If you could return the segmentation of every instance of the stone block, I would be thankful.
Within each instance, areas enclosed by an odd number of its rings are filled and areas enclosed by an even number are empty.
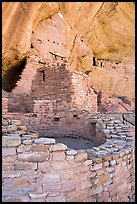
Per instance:
[[[121,166],[126,166],[126,163],[128,162],[124,161],[121,163]]]
[[[86,162],[85,160],[83,164],[86,165],[92,165],[93,163],[93,161],[91,160],[86,160]]]
[[[21,143],[21,137],[17,135],[15,136],[2,136],[2,146],[5,147],[15,147],[20,145]]]
[[[112,201],[115,202],[119,202],[119,198],[118,195],[116,195],[112,197]]]
[[[19,125],[18,127],[17,125],[17,130],[27,131],[27,127],[25,126],[23,126]]]
[[[74,175],[77,175],[82,174],[88,171],[89,171],[89,166],[87,166],[79,165],[81,166],[73,167]]]
[[[60,192],[60,187],[61,189],[60,184],[61,183],[54,182],[50,182],[52,181],[48,182],[50,181],[46,182],[42,185],[42,187],[43,191],[49,194],[53,193]]]
[[[109,162],[107,161],[105,162],[103,162],[103,166],[106,167],[110,166],[109,165]]]
[[[73,193],[76,191],[76,184],[75,179],[73,180],[68,181],[66,180],[67,181],[62,181],[61,188],[61,190],[65,195]]]
[[[97,163],[99,164],[94,164],[91,168],[92,171],[95,171],[102,168],[102,163]]]
[[[31,139],[31,136],[30,138],[28,137],[27,136],[26,131],[21,130],[17,130],[15,133],[13,132],[12,134],[19,134],[17,135],[21,136],[22,139]],[[25,135],[26,133],[26,137]]]
[[[43,172],[46,173],[44,172],[48,172],[52,171],[52,169],[51,165],[49,161],[45,161],[47,162],[42,162],[38,163],[38,169]]]
[[[13,183],[12,187],[15,188],[22,188],[29,187],[31,185],[30,181],[26,178],[20,178],[18,179],[14,182]]]
[[[43,185],[39,185],[36,190],[35,192],[39,194],[42,194],[43,192]],[[45,191],[44,190],[44,192],[45,192]]]
[[[16,149],[14,148],[9,148],[11,147],[7,148],[2,148],[2,155],[3,157],[8,156],[12,156],[16,155]]]
[[[35,145],[37,144],[33,144],[30,149],[30,151],[35,152],[44,152],[48,150],[50,146],[51,145],[39,144]]]
[[[63,151],[67,150],[67,146],[66,145],[61,143],[56,143],[58,144],[55,144],[52,146],[50,150],[54,152],[55,151]]]
[[[92,172],[90,177],[93,178],[95,178],[97,174],[96,172]]]
[[[64,152],[53,152],[52,155],[52,160],[55,161],[60,161],[65,160],[66,155],[65,154]]]
[[[48,193],[44,193],[40,194],[36,193],[29,193],[29,196],[34,199],[45,198],[47,197]]]
[[[22,144],[17,148],[17,152],[18,154],[23,153],[29,152],[32,145],[26,145]]]
[[[67,155],[76,155],[77,153],[77,151],[72,149],[68,150],[66,152]]]
[[[109,202],[109,192],[103,192],[99,194],[98,197],[98,202]]]
[[[102,158],[96,157],[92,159],[94,163],[101,163],[102,162]]]
[[[77,153],[79,154],[75,155],[75,161],[83,161],[87,159],[87,153],[85,152],[81,152],[83,153]]]
[[[21,173],[16,171],[9,171],[7,172],[2,172],[2,178],[16,178],[21,177]]]
[[[97,188],[91,188],[90,192],[90,196],[98,194],[102,192],[103,190],[102,185],[99,186],[95,187]]]
[[[18,160],[21,161],[36,162],[40,162],[47,161],[49,158],[49,152],[41,152],[39,153],[29,153],[19,154],[18,156]]]
[[[14,163],[3,162],[2,165],[2,171],[7,171],[15,169],[14,168]]]
[[[112,160],[112,155],[105,155],[105,157],[103,157],[103,160],[108,161]]]
[[[43,184],[48,182],[49,184],[51,182],[52,183],[56,182],[54,183],[60,182],[61,179],[59,174],[57,173],[53,173],[55,172],[51,173],[45,173],[42,178],[41,180],[41,184],[42,182]]]
[[[81,187],[79,187],[83,190],[89,188],[93,187],[92,186],[92,182],[90,180],[86,180],[81,183]]]
[[[72,164],[74,161],[74,155],[66,155],[66,160],[70,163]]]
[[[111,160],[110,163],[110,165],[115,165],[116,164],[116,160]]]
[[[6,128],[2,126],[2,134],[4,134],[8,132],[7,128]]]
[[[60,172],[61,180],[64,180],[62,181],[67,180],[74,178],[73,177],[73,171],[71,169],[67,169],[65,170],[64,170]]]
[[[77,177],[78,175],[78,181],[80,179],[81,182],[88,180],[91,178],[91,172],[89,171],[85,172],[84,173],[80,175],[80,178],[78,174]]]
[[[111,173],[115,172],[115,168],[109,167],[110,168],[106,168],[106,172]]]
[[[97,176],[104,174],[105,172],[104,168],[96,170],[96,172]]]
[[[23,139],[22,144],[27,145],[31,145],[33,142],[33,140],[29,139],[31,140],[27,139],[29,140],[24,140]]]
[[[36,144],[54,144],[55,143],[55,139],[47,138],[38,138],[40,139],[35,139],[34,142]]]
[[[113,157],[112,155],[113,160],[117,160],[120,156],[119,154],[113,154]]]
[[[39,132],[30,132],[29,135],[30,136],[33,138],[39,138]]]
[[[109,181],[110,177],[107,175],[103,175],[99,176],[95,181],[95,184],[101,184],[106,182]]]
[[[2,158],[2,161],[11,163],[16,161],[17,157],[17,155],[12,155],[14,156],[9,156]]]
[[[65,161],[55,161],[51,163],[52,168],[55,170],[62,170],[70,168],[71,166],[68,162],[64,160]]]
[[[7,132],[9,133],[17,131],[17,126],[15,125],[8,125],[7,128]]]
[[[7,126],[8,125],[8,121],[7,121],[3,119],[2,120],[2,126]]]
[[[28,162],[16,161],[15,164],[15,170],[25,170],[23,171],[32,170],[30,169],[36,170],[37,168],[37,164],[36,163]]]

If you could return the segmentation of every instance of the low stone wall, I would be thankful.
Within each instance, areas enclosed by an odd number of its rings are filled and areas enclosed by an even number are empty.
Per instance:
[[[127,112],[120,112],[122,113],[118,112],[110,113],[105,113],[105,115],[109,117],[113,117],[119,120],[124,124],[128,125],[130,127],[135,127],[135,112],[134,111],[131,111]]]
[[[2,152],[3,156],[2,174],[3,180],[3,202],[21,202],[70,202],[112,202],[116,201],[121,202],[128,202],[134,191],[134,162],[133,160],[134,150],[132,142],[132,136],[128,130],[127,126],[121,124],[119,120],[114,120],[114,118],[107,118],[102,115],[97,115],[90,118],[91,122],[96,122],[96,129],[98,133],[105,133],[106,137],[106,141],[102,144],[100,146],[85,150],[72,150],[65,145],[60,143],[57,144],[55,139],[46,137],[41,137],[36,133],[27,132],[27,128],[21,124],[21,121],[10,119],[9,115],[3,117],[3,129],[2,144],[3,148]]]
[[[94,121],[91,125],[91,121],[87,118],[86,113],[79,112],[79,113],[75,111],[71,111],[69,112],[63,112],[56,115],[50,114],[49,115],[40,113],[30,113],[26,114],[16,113],[8,113],[8,115],[12,117],[14,119],[18,119],[22,120],[22,123],[27,126],[27,128],[31,131],[37,131],[42,136],[48,135],[50,137],[60,137],[64,136],[69,137],[80,137],[88,139],[92,139],[95,140],[95,125]],[[101,142],[102,144],[102,139]]]

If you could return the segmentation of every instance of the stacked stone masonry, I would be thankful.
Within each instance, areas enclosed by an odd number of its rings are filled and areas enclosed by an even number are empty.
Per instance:
[[[7,113],[8,111],[8,99],[6,98],[2,98],[2,109],[3,113]]]
[[[99,114],[90,116],[88,120],[92,123],[96,123],[96,131],[105,134],[106,138],[105,142],[98,146],[91,149],[77,151],[69,148],[65,145],[60,143],[56,143],[56,140],[47,136],[42,137],[36,132],[32,132],[28,131],[26,126],[22,125],[20,120],[11,119],[11,114],[3,115],[2,122],[2,145],[3,163],[2,167],[3,173],[2,175],[3,179],[3,202],[70,202],[89,202],[128,202],[134,192],[134,163],[133,159],[134,151],[132,140],[132,136],[127,125],[122,124],[120,121],[113,118],[109,118]]]
[[[73,110],[78,109],[82,110],[85,109],[91,112],[97,112],[97,96],[91,86],[91,84],[87,75],[82,73],[76,72],[70,72],[68,69],[68,64],[64,63],[60,64],[56,62],[56,64],[49,62],[50,65],[40,66],[38,67],[37,63],[32,62],[34,63],[30,65],[29,62],[22,75],[24,77],[18,81],[17,85],[13,91],[9,95],[9,112],[20,112],[25,113],[38,111],[38,105],[39,107],[43,106],[41,112],[46,113],[51,112],[51,108],[53,113],[60,112],[67,110]],[[30,69],[32,69],[32,65],[34,67],[32,76],[30,76]],[[43,108],[46,104],[46,109]]]

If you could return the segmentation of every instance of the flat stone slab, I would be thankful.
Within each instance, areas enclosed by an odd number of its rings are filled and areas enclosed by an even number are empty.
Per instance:
[[[40,139],[35,139],[34,142],[36,144],[55,144],[55,139],[49,138],[38,138]]]
[[[49,158],[49,153],[47,152],[42,152],[38,153],[34,152],[35,153],[31,153],[27,154],[29,153],[19,154],[18,156],[18,160],[22,161],[26,162],[24,161],[33,162],[43,162],[48,160]]]
[[[72,149],[71,149],[65,152],[67,153],[65,154],[70,155],[76,155],[77,153],[77,151]]]
[[[57,143],[56,145],[55,143],[51,149],[51,151],[64,151],[68,148],[67,147],[66,145],[61,143]]]
[[[36,198],[44,198],[42,197],[46,198],[48,194],[49,193],[37,194],[33,193],[29,193],[29,195],[30,197],[35,199]]]

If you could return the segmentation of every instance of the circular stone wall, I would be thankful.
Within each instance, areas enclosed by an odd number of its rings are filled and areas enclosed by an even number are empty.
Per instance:
[[[132,136],[127,126],[112,118],[106,118],[102,115],[97,115],[94,117],[90,118],[91,122],[96,122],[96,131],[105,133],[106,137],[106,141],[105,143],[93,148],[84,150],[74,150],[61,143],[56,143],[56,140],[52,138],[41,137],[36,133],[27,132],[27,128],[21,124],[21,121],[17,120],[11,120],[8,116],[4,115],[2,121],[2,132],[3,130],[2,143],[3,148],[2,151],[3,163],[2,167],[3,173],[2,175],[3,179],[3,201],[11,202],[60,202],[67,202],[71,201],[78,202],[112,202],[116,201],[121,202],[128,202],[134,191],[134,163],[133,159],[134,151],[132,141]]]

